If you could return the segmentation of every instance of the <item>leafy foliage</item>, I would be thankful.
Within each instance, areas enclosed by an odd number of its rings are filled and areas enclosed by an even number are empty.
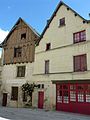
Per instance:
[[[36,86],[33,82],[33,84],[26,83],[22,85],[22,91],[23,91],[28,95],[30,96],[31,94],[34,90],[34,89]]]
[[[33,83],[33,84],[26,83],[22,85],[22,91],[26,93],[28,97],[29,95],[30,98],[29,103],[32,104],[32,94],[35,88],[36,87],[38,86]]]

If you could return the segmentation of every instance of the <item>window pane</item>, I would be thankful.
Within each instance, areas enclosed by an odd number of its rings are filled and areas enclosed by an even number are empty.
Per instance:
[[[25,68],[27,67],[23,66],[18,66],[17,69],[17,77],[24,77],[25,75]]]
[[[79,42],[80,38],[79,33],[75,33],[74,36],[74,41],[75,43]]]
[[[14,48],[14,57],[21,57],[22,53],[22,48],[20,47],[18,48]]]
[[[58,90],[57,91],[57,102],[63,103],[62,102],[62,91]]]
[[[74,70],[75,72],[80,71],[80,56],[74,56]]]
[[[76,90],[76,85],[72,85],[74,84],[70,85],[70,90]]]
[[[48,42],[46,45],[46,50],[50,50],[51,46],[50,42],[49,44]]]
[[[24,34],[21,34],[21,39],[26,39],[26,33],[22,33]]]
[[[70,101],[76,101],[76,91],[70,91]]]
[[[63,85],[63,89],[67,90],[68,89],[68,85]]]
[[[87,85],[87,90],[90,90],[90,84]]]
[[[84,92],[82,91],[78,91],[78,102],[84,102]]]
[[[63,103],[69,103],[69,96],[68,91],[63,91]]]
[[[45,74],[49,73],[49,60],[48,60],[46,61],[45,62]]]
[[[81,42],[86,40],[86,31],[84,30],[85,31],[81,31],[73,34],[74,43],[76,43]]]
[[[75,72],[82,71],[86,71],[87,69],[87,63],[86,54],[82,55],[74,56],[74,70]]]
[[[18,87],[12,87],[11,100],[18,100]]]
[[[86,32],[84,31],[82,31],[80,35],[81,39],[81,41],[86,40]]]
[[[78,85],[77,87],[78,91],[82,91],[83,90],[84,92],[84,85]]]
[[[86,91],[86,102],[90,102],[90,91]]]
[[[61,18],[63,19],[60,19],[60,25],[59,26],[65,25],[65,18]]]
[[[86,55],[82,55],[80,60],[81,70],[82,71],[83,71],[87,70],[87,66]]]

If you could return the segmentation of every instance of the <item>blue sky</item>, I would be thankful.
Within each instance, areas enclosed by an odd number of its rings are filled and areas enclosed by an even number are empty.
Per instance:
[[[8,30],[9,31],[15,23],[19,17],[21,17],[29,24],[33,27],[40,33],[41,33],[46,23],[46,20],[50,18],[51,15],[55,9],[60,0],[0,0],[0,28],[4,30]],[[79,13],[84,17],[88,19],[89,19],[88,14],[90,11],[90,0],[63,0],[64,2]]]
[[[57,5],[60,1],[61,0],[0,0],[0,40],[1,42],[8,33],[12,27],[16,22],[19,17],[21,17],[29,24],[34,28],[40,33],[42,32],[46,24],[47,19],[49,19],[55,9]],[[89,15],[90,11],[90,0],[63,0],[63,2],[64,2],[69,6],[79,13],[82,16],[87,19],[89,19],[88,13]]]

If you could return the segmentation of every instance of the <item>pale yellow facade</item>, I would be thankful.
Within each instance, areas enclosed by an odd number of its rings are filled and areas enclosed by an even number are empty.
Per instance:
[[[44,108],[49,108],[50,110],[53,106],[53,109],[56,105],[56,88],[55,84],[52,84],[52,81],[56,81],[81,80],[89,80],[90,78],[90,37],[90,23],[84,22],[86,23],[82,22],[85,20],[82,18],[77,14],[77,16],[75,16],[75,12],[70,9],[68,10],[66,6],[65,5],[61,5],[59,9],[51,22],[48,27],[41,40],[36,48],[35,53],[34,72],[33,77],[33,81],[34,81],[38,84],[43,83],[45,87],[44,86],[43,92],[44,90],[44,99],[45,101],[47,97],[47,101],[44,102]],[[82,54],[86,54],[87,56],[87,71],[83,72],[72,72],[74,71],[73,62],[73,56],[80,55]],[[74,33],[85,30],[86,30],[86,41],[75,44],[73,42],[73,33]],[[45,60],[49,60],[50,61],[49,68],[49,74],[45,74]],[[60,27],[59,24],[59,20],[65,17],[65,25]],[[46,45],[47,43],[51,43],[51,48],[50,50],[46,51]],[[38,92],[37,93],[38,95]]]

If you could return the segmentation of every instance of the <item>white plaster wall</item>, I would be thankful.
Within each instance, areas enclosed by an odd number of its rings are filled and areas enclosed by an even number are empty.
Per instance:
[[[22,63],[24,64],[20,63],[22,64],[15,64],[5,65],[3,66],[2,75],[2,86],[3,84],[2,88],[2,92],[7,92],[8,93],[7,106],[18,107],[22,107],[23,106],[22,97],[22,92],[21,87],[24,83],[29,82],[33,82],[31,78],[32,78],[33,68],[33,63]],[[18,88],[18,101],[12,101],[11,98],[11,87],[13,86],[17,86]],[[26,68],[25,77],[17,77],[17,66],[24,66],[25,64]]]

